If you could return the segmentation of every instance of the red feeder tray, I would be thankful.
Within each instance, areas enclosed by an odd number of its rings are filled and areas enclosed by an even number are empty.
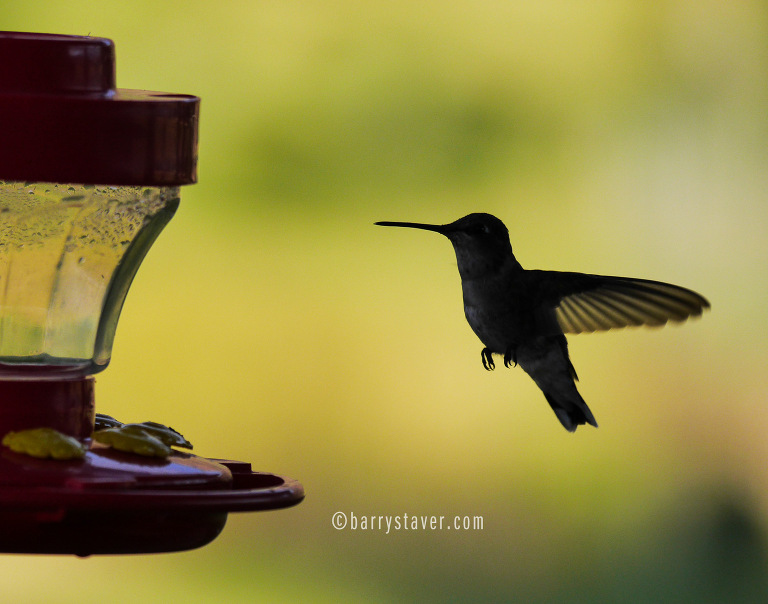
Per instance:
[[[40,460],[6,451],[0,454],[0,551],[16,553],[44,553],[77,555],[150,553],[186,550],[206,545],[218,536],[225,525],[228,513],[279,509],[298,504],[303,498],[303,487],[296,481],[272,474],[251,471],[251,464],[236,461],[207,459],[178,452],[164,460],[144,459],[95,444],[83,460],[73,461]]]

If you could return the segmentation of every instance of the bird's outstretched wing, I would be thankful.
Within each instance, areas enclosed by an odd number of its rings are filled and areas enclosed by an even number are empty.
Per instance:
[[[540,317],[540,327],[544,328],[548,322],[552,327],[552,313],[563,333],[573,334],[642,325],[661,326],[670,321],[679,322],[699,315],[710,306],[706,299],[694,291],[671,284],[649,280],[553,271],[525,271],[538,291],[537,299],[543,301]]]

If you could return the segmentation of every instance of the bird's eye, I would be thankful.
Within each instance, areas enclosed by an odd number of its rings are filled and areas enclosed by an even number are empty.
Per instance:
[[[470,233],[474,235],[484,235],[489,234],[490,230],[488,226],[484,224],[477,224],[472,226],[469,230]]]

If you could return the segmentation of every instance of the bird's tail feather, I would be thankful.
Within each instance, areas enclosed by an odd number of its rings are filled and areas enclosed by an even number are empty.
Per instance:
[[[592,413],[579,393],[575,383],[577,376],[569,357],[566,336],[560,335],[554,338],[539,338],[517,348],[517,356],[519,364],[534,381],[544,394],[557,417],[566,430],[573,432],[580,425],[589,424],[597,428],[597,423]]]
[[[552,408],[561,424],[570,432],[574,432],[579,425],[588,424],[598,428],[598,425],[591,411],[574,386],[572,393],[568,396],[557,396],[544,392],[546,399]]]

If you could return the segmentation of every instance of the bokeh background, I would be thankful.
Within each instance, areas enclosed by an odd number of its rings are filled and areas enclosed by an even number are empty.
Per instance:
[[[762,1],[435,2],[68,1],[12,0],[0,6],[1,29],[102,36],[116,42],[118,85],[202,96],[199,184],[183,189],[181,209],[145,259],[124,307],[110,368],[98,377],[98,409],[127,421],[155,420],[180,428],[201,455],[249,460],[255,468],[301,479],[308,498],[290,511],[231,516],[222,537],[199,551],[165,555],[91,558],[0,556],[0,591],[4,601],[33,602],[439,602],[443,601],[588,602],[762,602],[768,597],[768,385],[765,302],[768,295],[768,5]],[[472,211],[492,212],[507,223],[517,257],[524,266],[661,279],[691,287],[709,297],[713,308],[702,320],[658,330],[635,330],[569,338],[581,389],[601,426],[565,433],[531,380],[520,369],[483,371],[478,342],[463,319],[458,273],[450,244],[436,234],[374,227],[376,219],[448,223]],[[482,515],[482,531],[336,531],[330,523],[334,511],[358,514]]]

